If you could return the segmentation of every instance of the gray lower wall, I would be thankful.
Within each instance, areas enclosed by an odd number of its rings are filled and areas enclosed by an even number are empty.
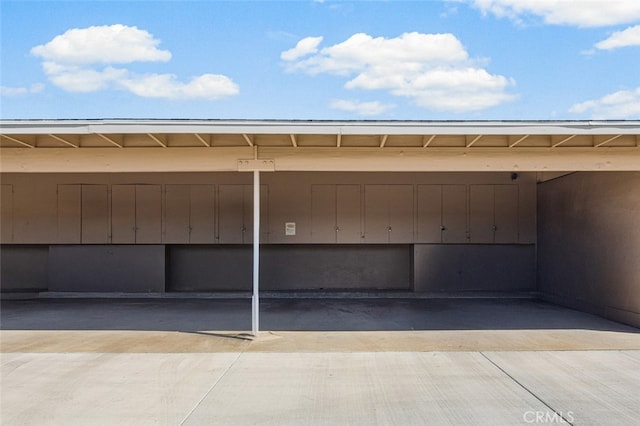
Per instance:
[[[56,245],[49,248],[49,291],[96,292],[163,292],[165,285],[165,245],[116,245],[112,246],[100,245]]]
[[[508,291],[532,291],[536,290],[535,273],[535,245],[415,245],[414,251],[415,279],[414,286],[416,291],[423,292]]]
[[[260,290],[364,289],[409,290],[412,284],[412,260],[411,245],[266,245],[261,247],[260,268]],[[247,245],[213,246],[167,246],[168,269],[167,291],[205,291],[250,290],[252,285],[252,247]]]
[[[48,263],[49,245],[0,245],[0,289],[4,292],[34,291],[47,289],[48,285]]]
[[[540,184],[538,188],[538,280],[539,290],[548,300],[640,327],[640,172],[586,172],[573,174]]]

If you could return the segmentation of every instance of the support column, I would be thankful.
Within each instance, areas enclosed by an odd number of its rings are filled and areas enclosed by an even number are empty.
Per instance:
[[[253,283],[252,306],[252,333],[255,337],[259,331],[259,259],[260,215],[260,172],[254,169],[253,174]]]

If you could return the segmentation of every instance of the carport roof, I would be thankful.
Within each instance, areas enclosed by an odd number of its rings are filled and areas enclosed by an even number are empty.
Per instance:
[[[584,170],[640,170],[640,121],[364,121],[121,119],[94,119],[86,120],[0,120],[0,146],[3,172],[53,172],[66,171],[93,172],[186,171],[224,171],[253,169],[256,163],[241,163],[242,159],[273,160],[264,170],[357,171],[561,171]]]
[[[420,147],[424,148],[539,147],[637,147],[640,140],[640,121],[348,121],[286,120],[148,120],[0,120],[1,147],[63,148],[84,147],[161,147],[270,146],[293,147]]]

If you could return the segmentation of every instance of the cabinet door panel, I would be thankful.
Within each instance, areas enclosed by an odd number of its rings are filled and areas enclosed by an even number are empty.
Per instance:
[[[136,185],[136,243],[147,244],[161,243],[161,228],[162,224],[161,217],[161,189],[160,185]]]
[[[8,184],[0,184],[0,229],[1,233],[0,238],[0,243],[9,243],[13,241],[13,186]]]
[[[442,243],[467,243],[467,221],[466,223],[467,212],[466,185],[442,185],[442,223],[445,229],[442,232]]]
[[[494,185],[470,185],[470,243],[494,243]]]
[[[112,243],[117,244],[133,244],[136,240],[135,236],[136,218],[136,196],[135,185],[112,185],[112,212],[111,216],[112,226]]]
[[[311,241],[314,243],[335,243],[337,231],[336,216],[336,185],[311,185]]]
[[[442,185],[418,185],[417,189],[418,193],[417,220],[417,242],[422,243],[440,243],[442,240],[442,233],[441,229],[442,221]]]
[[[496,230],[495,231],[495,243],[518,243],[518,185],[495,185],[495,194],[494,198],[495,202],[495,214],[494,212]]]
[[[388,192],[387,185],[365,185],[365,215],[364,219],[365,231],[365,241],[368,243],[387,243],[389,240],[389,229]]]
[[[165,185],[165,227],[164,242],[171,244],[184,244],[189,242],[190,214],[190,190],[189,185],[171,185]]]
[[[361,190],[360,185],[337,185],[336,190],[336,226],[338,230],[336,239],[338,243],[360,243],[362,239],[361,226]]]
[[[81,194],[82,206],[81,215],[82,219],[81,226],[81,237],[82,243],[97,244],[104,244],[109,243],[109,220],[108,189],[107,185],[82,185]]]
[[[413,211],[414,207],[413,198],[413,185],[389,185],[387,188],[388,199],[389,225],[390,230],[389,235],[389,242],[394,243],[413,243],[414,239],[414,220]]]
[[[219,220],[218,224],[219,228],[218,232],[220,243],[229,244],[238,244],[243,242],[244,211],[243,210],[243,185],[219,185]]]
[[[190,243],[215,243],[215,208],[214,185],[191,185],[190,192]]]
[[[58,222],[57,220],[58,243],[67,244],[76,244],[81,243],[81,220],[82,222],[81,211],[82,207],[81,202],[81,185],[58,185],[57,206]]]

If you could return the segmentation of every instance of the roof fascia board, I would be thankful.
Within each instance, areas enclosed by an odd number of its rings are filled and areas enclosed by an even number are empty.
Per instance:
[[[392,122],[384,121],[288,121],[160,120],[1,120],[0,125],[0,133],[9,135],[28,134],[192,134],[273,134],[336,135],[470,135],[610,135],[619,134],[624,135],[640,133],[640,121],[560,121],[556,122],[544,121],[440,122],[396,121]]]

